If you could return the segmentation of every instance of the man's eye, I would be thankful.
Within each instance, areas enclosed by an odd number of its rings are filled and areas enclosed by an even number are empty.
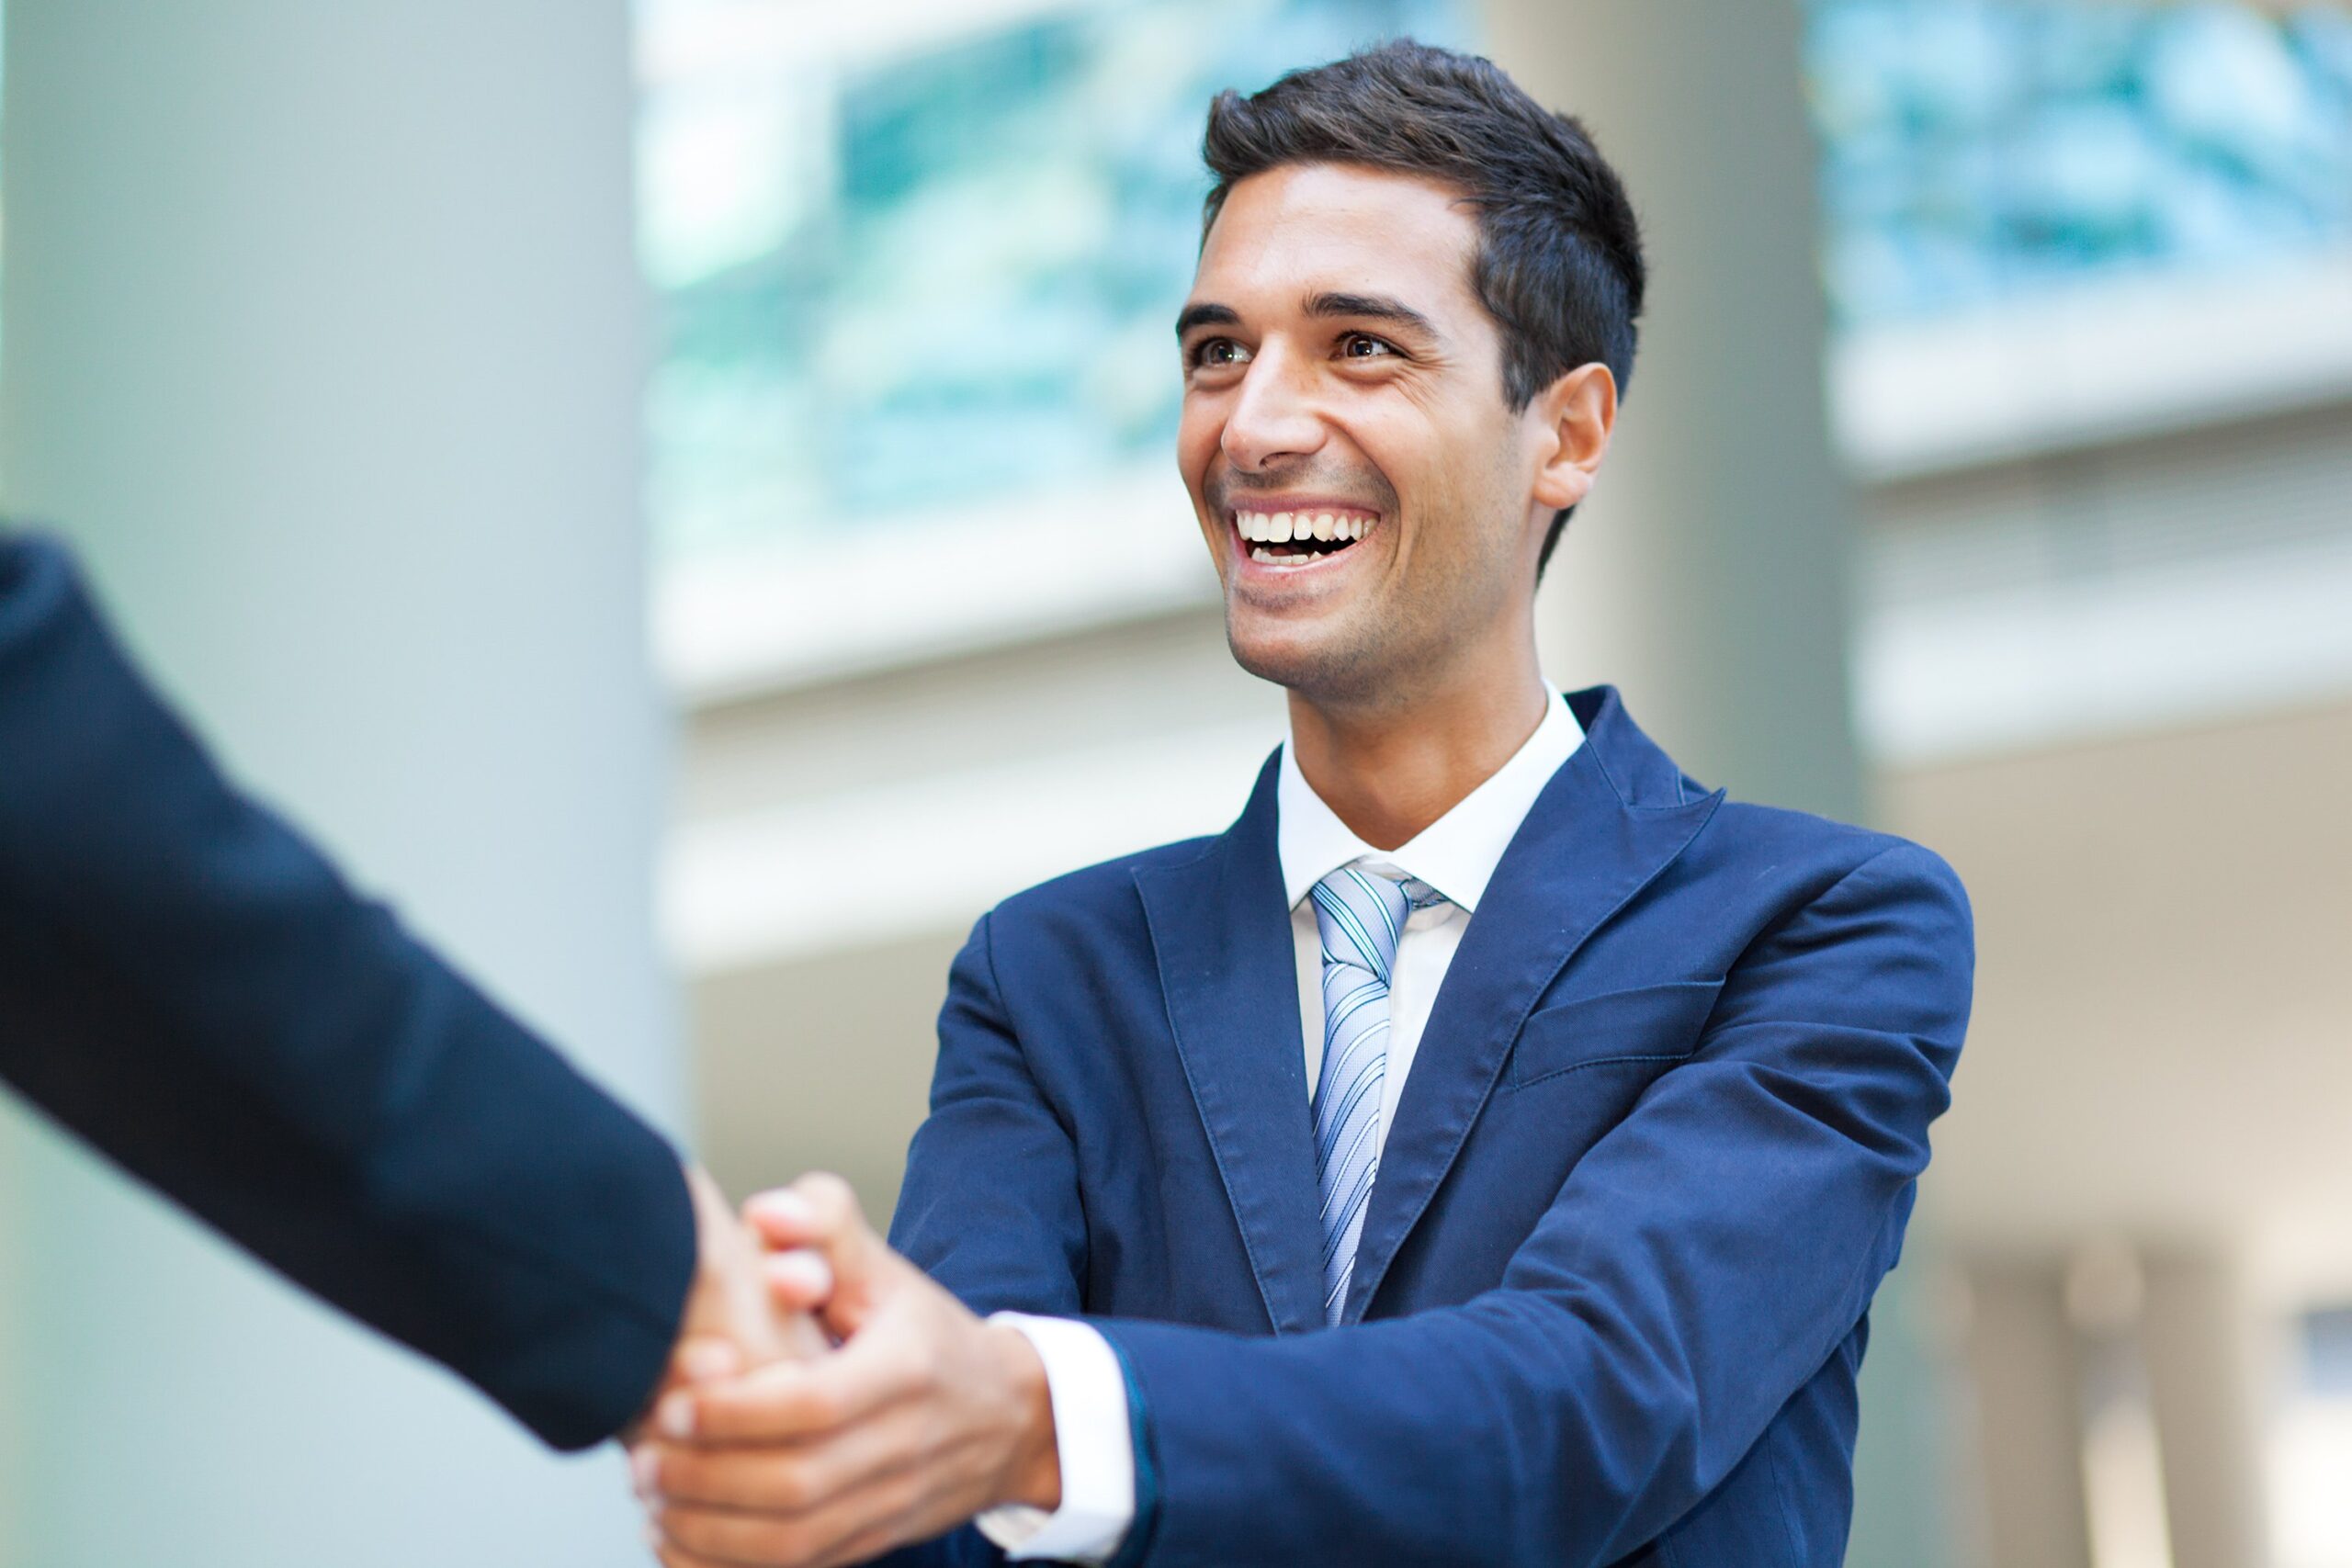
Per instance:
[[[1191,357],[1193,365],[1197,367],[1228,367],[1247,363],[1250,355],[1246,348],[1230,339],[1212,338],[1202,342],[1193,348]]]
[[[1340,345],[1343,356],[1353,359],[1366,359],[1396,355],[1397,352],[1393,345],[1383,340],[1367,333],[1356,333],[1343,338]]]

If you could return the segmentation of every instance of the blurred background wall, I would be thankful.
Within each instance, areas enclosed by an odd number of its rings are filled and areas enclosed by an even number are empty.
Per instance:
[[[8,0],[0,171],[0,498],[73,529],[130,628],[240,763],[514,999],[660,1115],[688,1080],[699,1146],[737,1190],[830,1165],[884,1213],[922,1100],[946,959],[989,902],[1062,869],[1227,822],[1283,724],[1277,695],[1233,670],[1170,452],[1177,383],[1167,326],[1190,275],[1205,98],[1397,30],[1485,50],[1592,127],[1645,210],[1657,282],[1620,446],[1545,588],[1545,660],[1563,685],[1608,680],[1697,773],[1749,796],[1871,818],[1949,855],[1977,901],[1979,1012],[1907,1255],[1874,1315],[1852,1562],[1871,1568],[2340,1568],[2352,1562],[2352,13],[2335,0],[886,0],[294,6]],[[539,1461],[453,1390],[335,1328],[17,1116],[0,1152],[0,1562],[636,1561],[609,1465]],[[649,663],[682,727],[656,885],[654,783],[668,760]],[[654,932],[689,1017],[673,1055]]]

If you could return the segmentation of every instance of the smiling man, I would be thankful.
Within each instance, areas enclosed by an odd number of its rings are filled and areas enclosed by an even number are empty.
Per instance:
[[[1487,62],[1399,42],[1216,102],[1205,144],[1216,184],[1193,289],[1179,321],[1185,389],[1178,458],[1223,588],[1235,658],[1288,691],[1291,731],[1229,831],[1084,871],[1013,897],[982,919],[952,974],[930,1116],[914,1141],[890,1252],[868,1235],[837,1184],[812,1181],[756,1213],[774,1242],[827,1247],[842,1286],[826,1309],[840,1353],[674,1395],[638,1464],[672,1563],[845,1562],[980,1518],[920,1552],[1171,1563],[1823,1564],[1842,1560],[1868,1305],[1897,1250],[1968,1014],[1972,950],[1963,893],[1939,860],[1902,840],[1711,794],[1645,738],[1608,688],[1560,697],[1538,670],[1532,602],[1544,560],[1602,466],[1633,359],[1645,268],[1627,196],[1578,124],[1544,110]]]

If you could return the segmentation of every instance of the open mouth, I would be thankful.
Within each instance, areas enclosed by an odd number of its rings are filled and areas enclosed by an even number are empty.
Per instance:
[[[1233,513],[1234,527],[1250,560],[1280,567],[1302,567],[1329,558],[1353,547],[1369,533],[1377,521],[1375,514],[1341,509],[1288,511],[1238,511]]]

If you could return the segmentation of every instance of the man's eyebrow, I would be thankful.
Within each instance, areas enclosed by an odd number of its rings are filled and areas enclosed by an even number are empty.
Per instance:
[[[1431,319],[1393,297],[1326,291],[1310,295],[1306,301],[1306,312],[1312,317],[1345,317],[1383,321],[1409,328],[1435,339],[1442,335]]]
[[[1181,338],[1199,325],[1238,325],[1240,319],[1238,313],[1228,306],[1214,303],[1204,302],[1189,305],[1180,313],[1175,325],[1176,334]]]

